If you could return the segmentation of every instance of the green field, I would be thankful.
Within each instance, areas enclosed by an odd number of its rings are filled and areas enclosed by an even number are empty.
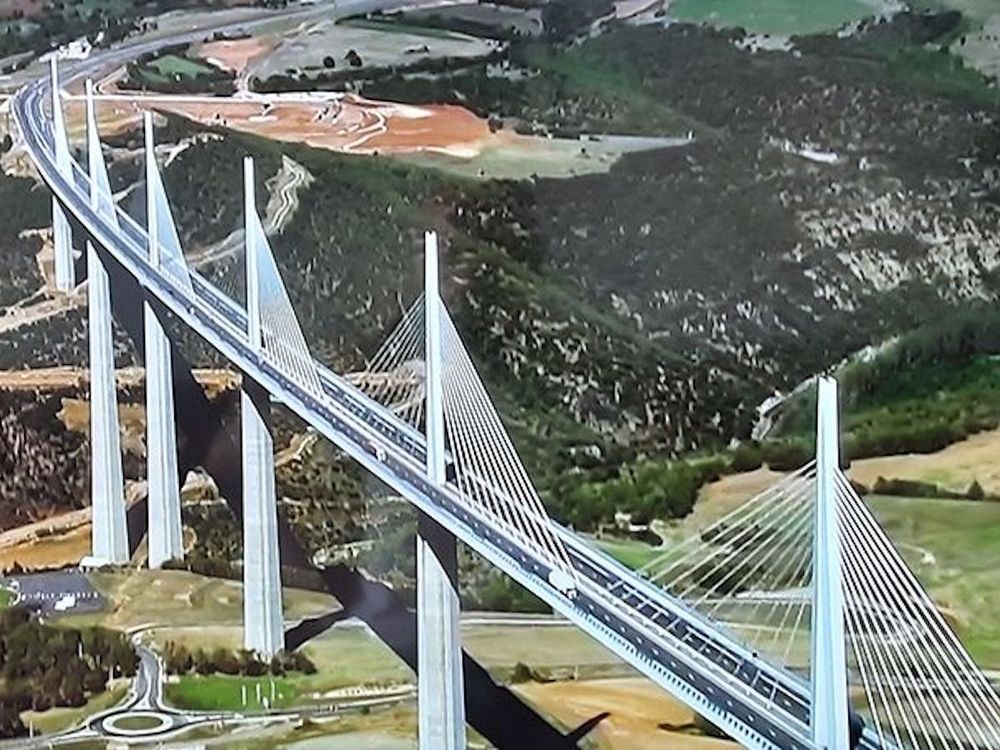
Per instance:
[[[165,55],[150,63],[149,66],[165,76],[195,77],[199,75],[213,72],[216,68],[178,55]]]
[[[1000,502],[870,496],[867,503],[894,544],[935,601],[948,615],[962,640],[980,666],[1000,669],[1000,624],[996,602],[1000,601],[1000,580],[995,573],[1000,567]],[[640,567],[658,554],[658,550],[641,542],[595,539],[596,545],[632,568]]]
[[[836,29],[848,22],[872,15],[874,11],[872,5],[858,0],[679,0],[670,6],[670,15],[680,20],[694,22],[706,22],[723,27],[741,27],[754,32],[785,35],[814,33]]]
[[[466,649],[499,680],[507,680],[518,663],[524,663],[543,675],[565,676],[574,673],[583,677],[612,677],[630,673],[620,661],[579,630],[569,625],[541,623],[517,625],[469,624],[463,626],[463,643]],[[315,696],[346,687],[384,687],[414,684],[415,675],[391,650],[364,627],[337,627],[321,635],[302,648],[318,671],[312,675],[293,673],[275,680],[278,707],[302,706],[329,701]],[[198,710],[243,710],[241,685],[248,685],[248,710],[259,710],[263,707],[256,700],[256,683],[261,683],[263,695],[270,696],[270,677],[252,678],[217,675],[207,677],[193,674],[181,677],[165,688],[168,702],[177,707]],[[155,648],[161,652],[166,641],[180,642],[190,647],[238,649],[242,636],[241,629],[234,627],[203,629],[161,629],[152,632]]]
[[[180,677],[177,682],[167,684],[165,690],[167,701],[172,705],[182,709],[212,711],[216,710],[251,711],[264,710],[266,700],[273,709],[291,706],[298,694],[298,689],[292,681],[286,678],[232,676],[218,675],[190,675]],[[260,685],[260,700],[257,696],[257,685]],[[246,703],[242,700],[245,686]],[[272,686],[274,698],[271,702]]]
[[[663,550],[640,541],[621,539],[612,539],[602,538],[591,540],[597,547],[623,564],[633,569],[641,568],[654,559],[663,554]]]
[[[157,718],[152,716],[134,715],[126,715],[113,722],[116,729],[131,731],[147,731],[161,727],[161,721]]]
[[[15,593],[8,589],[0,587],[0,609],[8,607],[12,604],[15,598]]]
[[[979,665],[988,668],[1000,668],[1000,623],[997,618],[997,603],[1000,599],[1000,579],[996,573],[1000,568],[1000,503],[879,497],[872,497],[869,502],[887,532],[937,603],[955,615],[959,635]],[[922,549],[933,555],[933,563],[922,562]]]

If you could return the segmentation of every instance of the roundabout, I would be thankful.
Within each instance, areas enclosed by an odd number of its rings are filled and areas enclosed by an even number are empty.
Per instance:
[[[100,725],[103,734],[107,736],[126,737],[139,737],[159,735],[179,727],[185,723],[180,717],[155,711],[144,711],[140,710],[121,713],[108,716],[101,720]]]

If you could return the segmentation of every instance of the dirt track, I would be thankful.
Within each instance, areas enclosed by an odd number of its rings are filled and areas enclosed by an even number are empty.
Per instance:
[[[193,54],[218,67],[238,74],[243,72],[251,61],[271,51],[275,46],[274,42],[265,37],[253,37],[245,39],[229,40],[222,40],[203,43],[194,48]]]

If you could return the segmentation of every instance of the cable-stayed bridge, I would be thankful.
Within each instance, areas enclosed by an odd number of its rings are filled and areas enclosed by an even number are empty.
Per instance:
[[[420,724],[421,748],[460,748],[466,743],[454,543],[462,541],[618,656],[747,747],[816,750],[823,748],[1000,748],[1000,701],[841,472],[835,382],[820,380],[816,461],[638,572],[627,569],[548,517],[438,292],[437,237],[426,235],[426,288],[361,374],[337,375],[311,356],[257,213],[252,160],[245,161],[245,305],[187,265],[153,153],[151,118],[146,123],[146,227],[114,205],[91,95],[87,97],[86,168],[74,160],[67,138],[54,62],[51,78],[22,88],[11,103],[21,140],[52,193],[58,283],[65,289],[74,285],[71,219],[85,240],[88,283],[93,461],[94,563],[125,563],[128,555],[110,333],[110,267],[122,268],[144,288],[150,502],[150,565],[180,556],[176,446],[165,311],[193,329],[243,372],[242,409],[245,645],[267,655],[283,646],[272,441],[267,417],[272,400],[283,404],[411,503],[422,514],[417,543]]]

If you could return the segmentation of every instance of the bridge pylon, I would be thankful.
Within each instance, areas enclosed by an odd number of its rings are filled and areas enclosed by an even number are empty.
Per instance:
[[[54,267],[56,287],[59,291],[66,292],[71,291],[75,285],[74,262],[71,229],[67,215],[57,197],[53,194],[52,203],[54,258]],[[67,180],[72,180],[72,159],[69,148],[58,80],[57,61],[54,53],[50,60],[52,124],[56,166],[60,174]]]
[[[269,658],[284,647],[280,556],[278,539],[273,437],[269,426],[270,402],[268,393],[244,373],[241,394],[241,429],[243,496],[244,574],[244,645],[264,658]],[[259,355],[264,351],[261,318],[261,292],[258,236],[253,223],[259,223],[255,202],[254,167],[252,157],[244,159],[244,179],[248,346]]]
[[[90,410],[92,525],[92,564],[126,564],[130,558],[123,476],[113,339],[111,299],[109,275],[100,254],[88,239],[87,246],[88,302],[88,331],[90,374]],[[91,184],[90,195],[91,207],[107,212],[117,221],[100,144],[93,99],[88,81],[87,116],[88,164]]]
[[[817,381],[816,498],[814,517],[811,653],[811,731],[815,747],[830,750],[849,750],[850,742],[847,663],[846,659],[844,594],[842,564],[843,554],[840,527],[837,512],[837,476],[840,460],[839,408],[837,383],[833,378],[821,377]]]
[[[146,389],[146,437],[148,504],[148,562],[150,568],[160,568],[166,561],[183,557],[180,487],[178,468],[171,348],[158,311],[148,294],[143,303]],[[149,241],[149,260],[154,269],[161,269],[161,224],[166,220],[172,229],[172,217],[162,215],[162,188],[155,159],[152,114],[147,112],[144,118],[147,221]]]
[[[423,750],[465,750],[465,708],[457,567],[457,553],[455,537],[429,518],[421,514],[416,542],[417,582],[419,747]],[[428,232],[425,237],[425,369],[427,462],[427,478],[433,485],[442,486],[446,481],[445,431],[442,376],[441,305],[439,290],[438,243],[436,233]]]

